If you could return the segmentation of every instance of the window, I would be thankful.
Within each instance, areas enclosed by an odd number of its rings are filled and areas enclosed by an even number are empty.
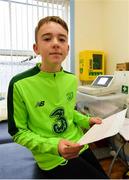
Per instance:
[[[0,47],[0,92],[7,92],[8,84],[12,76],[25,70],[33,66],[36,62],[40,61],[40,57],[36,57],[34,53],[32,48],[34,41],[34,34],[35,26],[36,26],[39,19],[48,15],[57,15],[64,19],[68,24],[69,25],[70,24],[69,5],[69,0],[0,0],[0,22],[1,26],[0,31],[1,36]],[[63,62],[65,63],[63,65],[64,69],[65,69],[69,71],[70,70],[70,66],[69,57],[67,57],[67,60]]]

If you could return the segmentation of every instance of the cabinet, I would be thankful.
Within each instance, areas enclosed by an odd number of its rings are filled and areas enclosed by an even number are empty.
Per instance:
[[[83,93],[82,93],[78,91],[77,94],[77,109],[81,112],[85,113],[89,113],[94,116],[98,116],[102,118],[105,118],[121,110],[122,110],[126,103],[126,101],[127,95],[120,93],[113,94],[102,96],[96,96],[90,95]]]

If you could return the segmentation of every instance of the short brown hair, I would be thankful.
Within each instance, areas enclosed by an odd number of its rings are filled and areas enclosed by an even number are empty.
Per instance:
[[[47,17],[40,19],[40,20],[37,25],[35,29],[35,42],[37,42],[37,34],[41,26],[46,23],[53,22],[60,24],[67,32],[67,34],[69,30],[68,29],[67,23],[62,19],[58,16],[47,16]]]

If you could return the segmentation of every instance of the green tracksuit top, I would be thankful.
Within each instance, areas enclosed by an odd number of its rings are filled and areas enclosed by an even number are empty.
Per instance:
[[[89,128],[89,117],[83,115],[75,110],[77,84],[77,80],[76,76],[63,70],[63,69],[59,72],[53,73],[49,73],[41,71],[38,64],[33,68],[29,69],[29,70],[15,76],[10,82],[8,92],[8,124],[9,132],[12,136],[14,141],[30,149],[37,163],[41,169],[45,170],[49,170],[61,164],[62,165],[66,163],[65,159],[59,155],[58,150],[58,144],[61,139],[65,139],[69,140],[73,142],[77,142],[81,138],[83,134],[81,127]],[[83,149],[89,148],[87,144]]]

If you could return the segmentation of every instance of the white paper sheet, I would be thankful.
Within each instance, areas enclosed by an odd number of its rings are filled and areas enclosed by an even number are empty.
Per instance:
[[[98,141],[105,138],[112,136],[118,133],[121,127],[122,126],[125,119],[125,116],[127,109],[125,109],[121,111],[106,118],[102,120],[102,124],[97,124],[93,125],[79,141],[78,143],[81,145],[88,144],[93,142]]]

